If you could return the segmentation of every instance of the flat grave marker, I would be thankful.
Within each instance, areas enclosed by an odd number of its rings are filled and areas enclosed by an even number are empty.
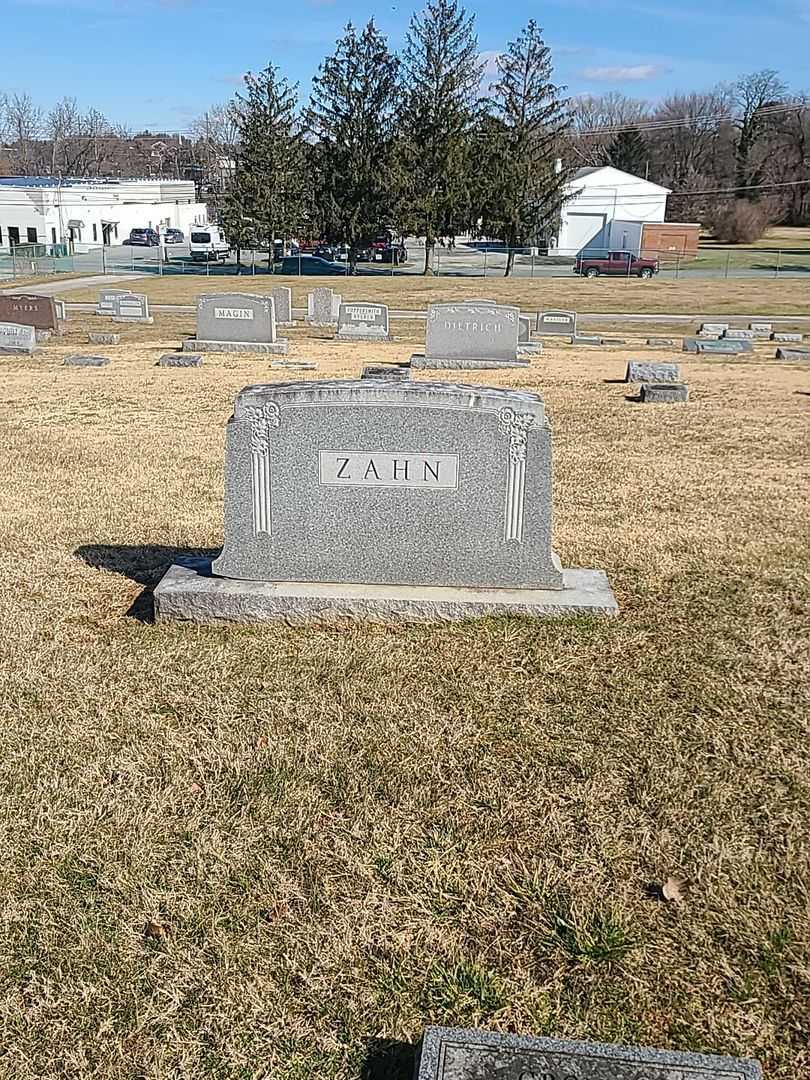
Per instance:
[[[277,338],[273,297],[242,293],[221,294],[209,294],[198,297],[196,337],[184,340],[182,348],[186,352],[248,352],[286,354],[288,350],[288,339]]]
[[[111,345],[117,345],[120,341],[120,334],[116,333],[98,332],[90,332],[88,335],[88,343],[94,344]]]
[[[640,401],[644,403],[672,403],[688,401],[688,385],[679,382],[655,383],[641,383],[640,392]]]
[[[179,353],[177,354],[165,354],[159,358],[156,366],[182,368],[203,366],[203,356],[189,353]]]
[[[780,347],[776,351],[776,359],[785,360],[810,362],[810,349],[793,349]]]
[[[676,383],[680,381],[680,366],[675,363],[636,361],[630,361],[627,366],[625,377],[625,383]]]
[[[685,352],[706,354],[729,355],[736,355],[753,352],[753,342],[745,340],[732,340],[723,338],[718,340],[703,340],[692,338],[684,338],[682,347]]]
[[[70,355],[64,358],[63,364],[67,366],[79,366],[98,367],[110,365],[110,359],[106,357],[87,355]]]
[[[429,1027],[424,1032],[417,1064],[416,1080],[565,1080],[762,1080],[762,1070],[757,1060],[649,1048],[515,1035],[475,1030]]]
[[[612,615],[618,610],[603,571],[563,570],[551,544],[551,430],[541,397],[527,392],[435,382],[417,382],[404,378],[295,381],[246,387],[237,397],[226,440],[224,549],[214,563],[180,562],[169,570],[155,593],[157,617],[207,621],[326,621],[351,617],[387,621],[437,621],[503,612],[558,616],[578,611]]]
[[[513,306],[468,302],[430,304],[428,312],[425,353],[411,356],[411,367],[416,368],[453,369],[479,369],[527,366],[529,361],[518,359],[518,329],[519,309]]]
[[[789,343],[801,343],[803,340],[803,336],[801,333],[785,332],[775,332],[771,335],[774,342]]]

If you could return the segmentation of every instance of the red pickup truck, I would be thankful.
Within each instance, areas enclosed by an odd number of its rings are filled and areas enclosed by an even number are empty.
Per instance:
[[[602,275],[629,276],[635,276],[645,279],[651,279],[659,270],[658,260],[644,259],[626,251],[617,251],[598,256],[578,255],[574,268],[574,273],[587,278],[595,278]]]

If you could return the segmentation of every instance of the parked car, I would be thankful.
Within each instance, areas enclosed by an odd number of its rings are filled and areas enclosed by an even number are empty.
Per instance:
[[[356,268],[352,271],[349,264],[325,259],[309,254],[302,254],[298,256],[288,256],[276,263],[275,273],[294,276],[303,275],[340,275],[344,277],[352,272],[359,276],[365,276],[381,274],[381,270],[376,271],[370,268]]]
[[[148,246],[160,246],[160,240],[157,232],[152,228],[137,228],[131,230],[128,239],[124,242],[129,245]]]
[[[225,239],[217,226],[209,225],[192,229],[190,236],[190,254],[193,261],[226,261],[230,254],[230,245]]]
[[[181,230],[174,228],[165,228],[161,234],[166,244],[179,244],[184,242],[184,234]]]
[[[626,251],[618,251],[595,256],[583,255],[578,256],[573,269],[574,273],[587,278],[595,278],[602,275],[629,276],[635,276],[645,279],[649,279],[659,272],[659,260],[645,259]]]

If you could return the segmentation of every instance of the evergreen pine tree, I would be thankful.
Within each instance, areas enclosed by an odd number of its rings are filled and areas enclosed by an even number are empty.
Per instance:
[[[515,248],[540,241],[554,228],[565,197],[566,174],[556,164],[569,122],[566,100],[561,96],[563,90],[551,82],[553,73],[551,54],[535,21],[530,21],[519,36],[497,60],[498,80],[492,87],[494,115],[488,117],[479,128],[479,144],[486,166],[481,172],[487,183],[479,192],[478,204],[484,230],[503,239],[509,248],[505,274],[511,273]]]
[[[617,133],[608,149],[609,163],[616,168],[636,176],[646,176],[649,158],[648,150],[644,139],[640,131],[636,128],[630,128]]]
[[[388,50],[386,40],[371,20],[359,34],[350,22],[332,54],[322,64],[314,80],[308,122],[316,141],[311,159],[316,163],[319,209],[327,239],[349,244],[349,264],[354,267],[358,248],[389,222],[393,208],[391,171],[394,143],[394,119],[397,99],[399,62]]]
[[[401,136],[400,171],[400,220],[406,231],[425,236],[425,273],[429,272],[432,252],[438,237],[455,235],[459,228],[470,224],[471,134],[477,111],[477,101],[482,71],[473,19],[456,0],[428,0],[425,10],[411,19],[403,59],[405,90],[400,116]]]
[[[276,240],[288,237],[301,228],[305,214],[304,153],[302,129],[296,113],[298,85],[292,85],[270,64],[263,72],[245,75],[246,94],[237,96],[237,116],[240,144],[232,189],[225,207],[232,221],[240,211],[249,222],[256,236],[264,239],[268,247],[268,266],[272,265]]]

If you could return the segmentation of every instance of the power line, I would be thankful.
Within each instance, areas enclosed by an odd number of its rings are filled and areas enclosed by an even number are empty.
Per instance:
[[[738,119],[732,112],[723,114],[706,114],[666,120],[645,120],[641,119],[637,121],[591,128],[576,129],[573,133],[575,137],[587,135],[610,135],[628,131],[653,132],[687,127],[706,122],[717,124]],[[785,112],[807,109],[808,105],[798,102],[787,104],[775,104],[758,109],[756,115],[768,117]]]

